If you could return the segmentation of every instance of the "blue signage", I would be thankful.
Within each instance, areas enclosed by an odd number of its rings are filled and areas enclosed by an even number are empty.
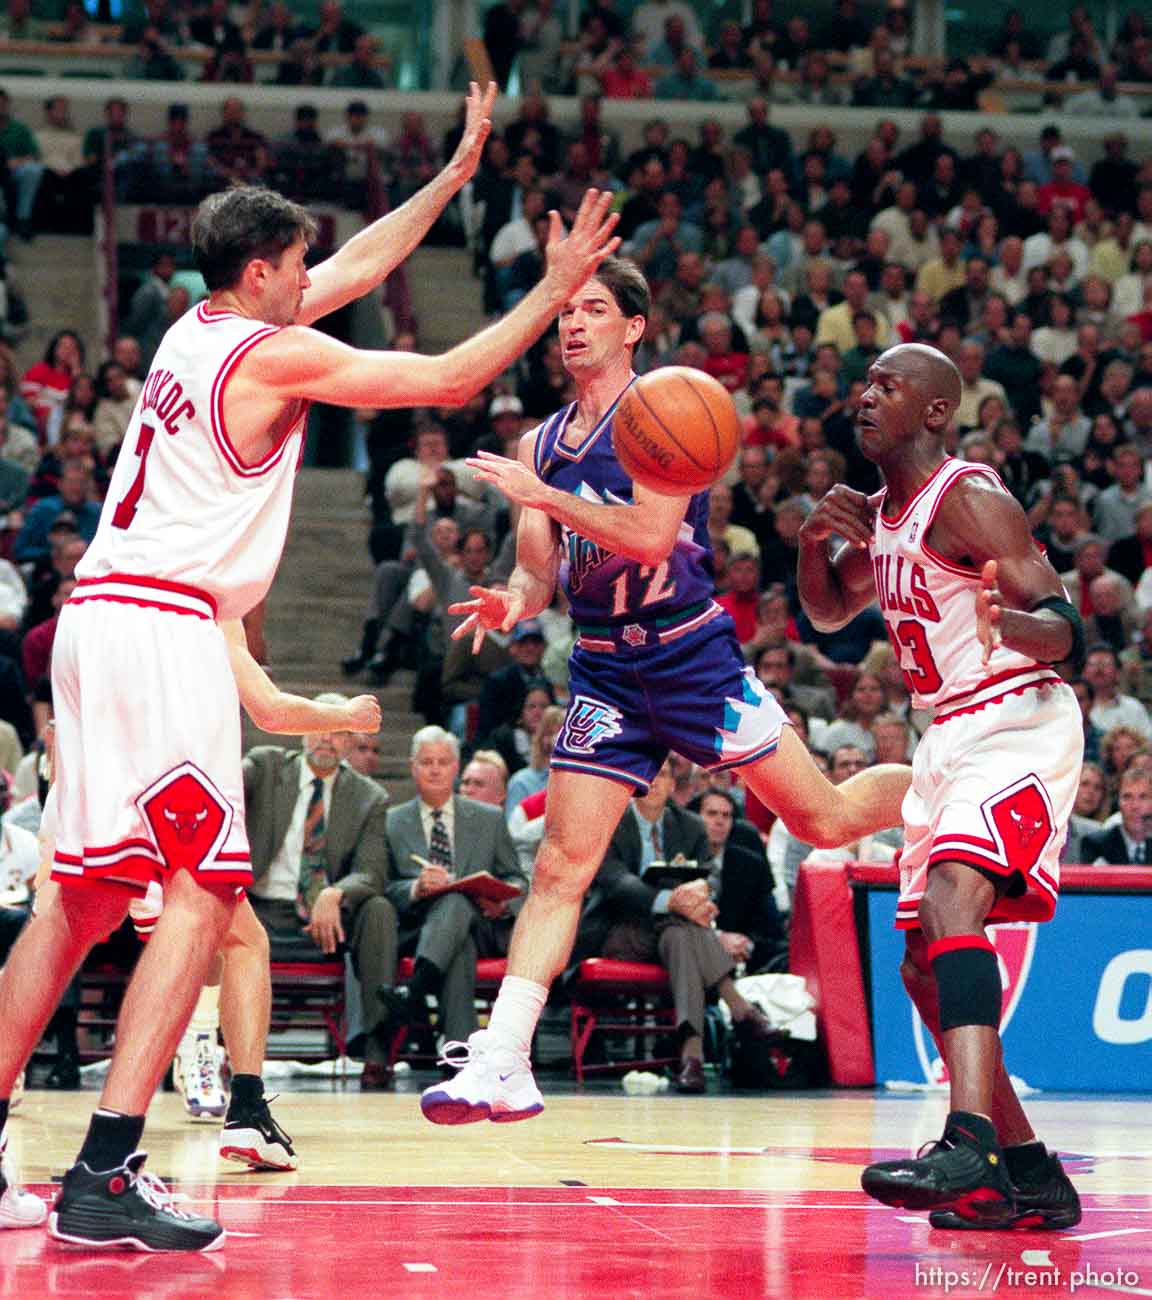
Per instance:
[[[1152,1092],[1152,896],[1100,893],[1064,894],[1051,923],[996,926],[988,932],[996,946],[1004,989],[1001,1029],[1007,1072],[1040,1090],[1135,1091]],[[898,974],[905,940],[893,927],[895,891],[870,889],[867,900],[872,1029],[877,1081],[938,1081],[944,1077],[935,1044],[912,1007]]]

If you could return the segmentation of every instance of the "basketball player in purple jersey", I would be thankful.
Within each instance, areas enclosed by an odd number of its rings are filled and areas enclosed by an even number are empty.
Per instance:
[[[632,355],[644,332],[650,308],[649,287],[635,264],[610,257],[561,311],[559,326],[564,362],[576,385],[578,400],[523,437],[518,460],[483,453],[470,463],[480,477],[520,505],[516,566],[506,590],[472,588],[473,599],[451,608],[467,616],[456,635],[473,635],[477,649],[487,629],[506,631],[550,605],[558,580],[565,587],[579,635],[571,660],[571,702],[551,762],[545,835],[536,859],[531,890],[516,924],[504,980],[487,1029],[446,1050],[446,1059],[460,1067],[454,1078],[425,1090],[421,1109],[433,1123],[522,1120],[543,1109],[529,1063],[529,1046],[551,981],[564,967],[572,948],[584,894],[633,795],[645,792],[671,749],[714,772],[739,766],[748,785],[802,840],[836,846],[898,821],[910,771],[900,765],[877,766],[833,788],[787,723],[777,702],[745,667],[729,616],[714,602],[706,494],[662,496],[627,478],[613,451],[611,432],[614,408],[633,379]],[[655,908],[706,926],[714,913],[705,881],[694,881],[657,897]]]

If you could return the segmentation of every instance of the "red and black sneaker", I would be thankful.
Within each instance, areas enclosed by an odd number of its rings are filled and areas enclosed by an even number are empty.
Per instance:
[[[976,1228],[989,1228],[1030,1230],[1060,1230],[1075,1226],[1081,1219],[1080,1200],[1058,1157],[1052,1153],[1046,1153],[1044,1160],[1024,1174],[1013,1168],[1012,1153],[1010,1149],[1005,1152],[1009,1174],[1012,1180],[1014,1207],[1001,1221],[973,1220],[961,1216],[952,1208],[933,1210],[929,1216],[931,1227],[941,1229],[964,1230]]]
[[[58,1241],[91,1249],[127,1248],[145,1252],[210,1252],[223,1246],[226,1234],[222,1226],[213,1220],[193,1215],[175,1206],[182,1197],[170,1193],[157,1176],[141,1171],[147,1155],[136,1151],[121,1167],[97,1173],[82,1161],[69,1169],[49,1220],[48,1233]]]
[[[973,1226],[994,1225],[1014,1210],[1014,1192],[992,1124],[982,1116],[956,1110],[949,1115],[942,1138],[921,1148],[915,1158],[881,1162],[868,1166],[861,1175],[861,1184],[866,1193],[885,1204],[915,1210],[947,1208]]]

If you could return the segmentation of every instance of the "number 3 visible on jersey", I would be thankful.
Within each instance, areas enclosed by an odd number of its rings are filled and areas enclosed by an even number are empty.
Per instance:
[[[902,668],[903,675],[910,690],[923,695],[932,695],[942,687],[942,678],[934,661],[924,628],[919,622],[909,619],[901,622],[894,628],[894,635],[900,646],[909,650],[915,669]]]
[[[122,529],[127,529],[134,519],[139,501],[143,493],[147,456],[153,441],[155,430],[151,425],[141,424],[135,450],[135,454],[140,462],[136,476],[124,498],[117,504],[112,517],[112,526]]]
[[[668,582],[668,561],[662,561],[656,566],[643,565],[637,570],[625,569],[611,584],[614,595],[612,617],[619,617],[627,614],[633,609],[647,607],[674,596],[676,588],[675,580]],[[629,601],[629,578],[634,574],[640,579],[648,579],[643,595],[638,604]]]

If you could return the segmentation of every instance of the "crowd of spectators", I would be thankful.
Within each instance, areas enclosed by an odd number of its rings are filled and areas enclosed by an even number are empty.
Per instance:
[[[506,311],[540,274],[546,210],[568,212],[589,183],[615,189],[625,252],[640,263],[654,287],[654,311],[636,360],[638,371],[669,363],[698,366],[729,388],[744,425],[743,447],[728,479],[711,492],[710,515],[718,599],[731,612],[750,664],[790,708],[795,723],[838,781],[877,757],[910,760],[922,727],[875,608],[835,635],[819,633],[803,617],[795,592],[797,534],[814,503],[837,481],[871,492],[879,480],[855,445],[853,417],[871,360],[893,341],[930,341],[957,361],[964,395],[948,445],[953,455],[992,466],[1024,507],[1086,621],[1090,642],[1119,657],[1118,681],[1131,698],[1122,722],[1152,736],[1148,712],[1152,582],[1144,577],[1152,544],[1152,161],[1129,159],[1123,134],[1110,135],[1102,158],[1085,167],[1053,120],[1038,125],[1028,147],[1017,150],[984,125],[969,139],[946,134],[939,114],[925,111],[911,137],[883,116],[856,157],[840,152],[834,128],[821,126],[799,138],[772,123],[767,99],[749,100],[746,123],[728,136],[721,122],[706,117],[689,139],[654,117],[631,154],[620,151],[607,99],[586,96],[577,128],[567,136],[551,123],[547,98],[528,94],[508,127],[492,137],[469,197],[476,209],[474,248],[490,312]],[[498,753],[532,796],[554,737],[540,724],[566,696],[565,661],[572,633],[561,602],[505,637],[488,635],[479,653],[449,638],[456,620],[444,610],[472,584],[504,582],[514,562],[510,516],[502,499],[475,481],[464,461],[479,447],[513,454],[520,434],[573,396],[552,334],[490,390],[460,409],[359,414],[375,520],[370,543],[378,571],[360,644],[344,667],[381,684],[404,666],[416,670],[415,704],[430,722],[451,729],[466,749]],[[782,902],[809,847],[793,841],[738,789],[732,792],[769,840]],[[1114,726],[1095,651],[1081,677],[1090,727],[1109,734]],[[900,840],[895,832],[843,851],[892,857]],[[1112,815],[1121,769],[1109,758],[1105,815]],[[699,793],[706,777],[682,772],[677,790]]]

